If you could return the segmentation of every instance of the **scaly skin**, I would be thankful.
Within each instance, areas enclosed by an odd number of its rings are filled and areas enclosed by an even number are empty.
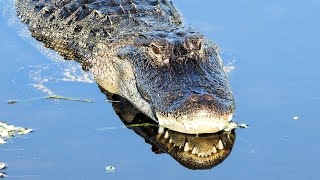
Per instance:
[[[136,109],[127,101],[119,96],[110,94],[105,92],[108,98],[113,102],[112,104],[115,111],[126,126],[131,129],[140,136],[146,140],[144,141],[152,146],[152,151],[157,154],[167,153],[182,165],[190,169],[210,169],[222,163],[231,153],[236,137],[235,131],[227,132],[224,131],[212,134],[196,135],[185,134],[158,127],[151,119],[146,117]],[[121,103],[117,102],[121,100]]]
[[[235,108],[233,97],[219,54],[217,45],[209,41],[199,33],[190,28],[184,26],[178,12],[169,0],[23,0],[16,0],[17,13],[22,22],[26,23],[34,38],[41,42],[47,47],[56,51],[67,60],[75,60],[81,63],[84,70],[89,70],[95,77],[96,82],[105,90],[111,93],[120,95],[130,101],[135,107],[155,121],[172,130],[190,134],[212,133],[222,130],[231,119]]]

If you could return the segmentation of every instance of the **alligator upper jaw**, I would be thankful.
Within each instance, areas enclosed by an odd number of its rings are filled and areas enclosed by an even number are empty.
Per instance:
[[[233,113],[226,113],[228,114],[217,116],[219,115],[214,115],[208,111],[202,111],[195,113],[191,116],[183,115],[177,116],[175,115],[159,113],[157,111],[156,115],[159,125],[163,126],[171,130],[187,134],[200,134],[215,133],[220,131],[223,130],[232,119],[233,117]]]

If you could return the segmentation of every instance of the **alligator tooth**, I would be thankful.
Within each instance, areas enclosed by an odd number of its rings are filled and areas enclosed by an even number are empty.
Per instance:
[[[219,140],[218,145],[218,149],[222,150],[224,148],[223,144],[221,140]]]
[[[208,157],[207,153],[205,156],[206,157]]]
[[[159,135],[160,134],[163,134],[164,132],[164,126],[160,126],[158,130]]]
[[[182,149],[183,146],[181,145],[180,144],[179,149]]]
[[[170,138],[169,137],[169,134],[167,130],[164,137],[166,139]]]
[[[197,148],[195,146],[192,151],[192,154],[197,154],[198,152]]]
[[[215,146],[213,148],[213,153],[217,153],[217,150]]]
[[[203,155],[204,154],[200,153],[199,152],[198,157],[203,157]]]
[[[228,121],[231,121],[233,117],[233,115],[231,114],[229,115],[228,116]]]
[[[190,150],[188,142],[186,142],[184,148],[185,153],[186,152]]]
[[[171,139],[170,138],[169,143],[172,143],[174,141]]]

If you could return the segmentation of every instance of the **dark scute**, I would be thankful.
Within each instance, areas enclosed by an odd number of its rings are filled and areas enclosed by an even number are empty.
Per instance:
[[[77,12],[76,17],[76,21],[79,21],[85,18],[92,12],[89,8],[84,5],[81,7],[81,10]]]
[[[44,9],[45,5],[42,3],[37,3],[34,7],[34,12],[36,12],[36,13],[40,12],[43,7]]]
[[[78,33],[79,31],[80,33],[83,27],[81,25],[77,25],[74,29],[75,30],[73,31]]]

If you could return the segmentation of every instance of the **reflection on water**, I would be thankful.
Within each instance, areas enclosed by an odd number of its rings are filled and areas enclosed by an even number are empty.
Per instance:
[[[177,132],[166,129],[161,126],[160,127],[152,120],[139,111],[125,99],[119,96],[106,93],[108,98],[112,103],[114,109],[124,124],[130,129],[146,140],[144,141],[152,146],[152,151],[157,154],[166,153],[169,155],[182,165],[190,169],[210,169],[222,163],[230,154],[234,145],[236,136],[234,130],[230,132],[225,132],[225,131],[212,134],[191,135]]]

